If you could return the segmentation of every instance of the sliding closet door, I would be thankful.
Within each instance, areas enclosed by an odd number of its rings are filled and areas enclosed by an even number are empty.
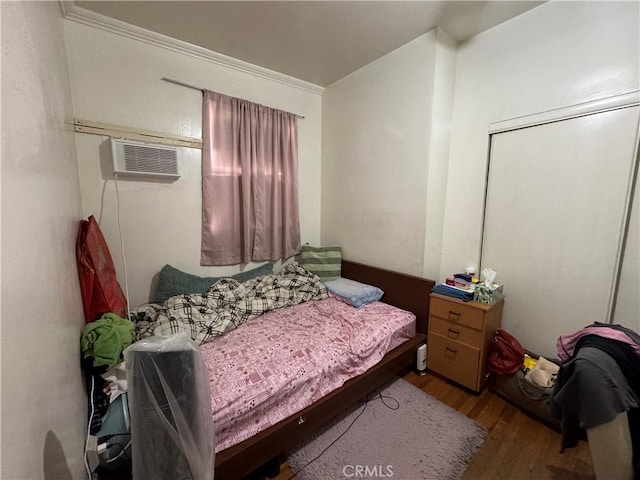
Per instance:
[[[543,354],[555,356],[555,346],[558,336],[573,332],[595,321],[608,322],[619,258],[620,245],[629,201],[630,181],[634,163],[634,149],[637,136],[639,106],[633,106],[500,133],[492,135],[481,265],[495,269],[505,286],[506,299],[502,327],[515,335],[525,347]]]
[[[628,230],[621,268],[619,285],[614,307],[613,323],[620,324],[640,333],[640,180],[636,174],[636,182],[635,193],[632,206]]]

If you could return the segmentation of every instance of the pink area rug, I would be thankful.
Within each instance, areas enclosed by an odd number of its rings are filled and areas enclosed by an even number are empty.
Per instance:
[[[352,479],[437,480],[458,479],[466,469],[469,461],[487,436],[486,430],[479,424],[401,379],[397,379],[369,396],[369,402],[362,402],[340,415],[332,422],[307,438],[289,455],[288,462],[299,480]]]

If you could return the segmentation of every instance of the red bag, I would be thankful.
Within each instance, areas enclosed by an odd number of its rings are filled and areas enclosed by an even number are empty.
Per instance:
[[[521,368],[524,362],[524,349],[517,339],[503,329],[498,329],[491,344],[487,364],[487,369],[493,373],[503,375],[513,375]]]
[[[127,308],[127,302],[119,283],[117,282],[115,268],[108,247],[100,229],[94,217],[90,216],[87,221],[81,220],[79,225],[76,248],[77,261],[80,285],[86,323],[97,320],[105,313],[113,312],[122,318],[126,318]]]

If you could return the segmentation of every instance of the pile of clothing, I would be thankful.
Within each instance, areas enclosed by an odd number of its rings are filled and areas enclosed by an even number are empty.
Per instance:
[[[523,366],[525,373],[525,380],[535,386],[542,388],[554,387],[560,366],[555,363],[543,357],[535,358],[525,354],[525,358]]]
[[[596,322],[573,334],[562,336],[557,341],[558,354],[563,363],[559,371],[551,402],[551,412],[561,420],[562,434],[562,450],[576,445],[584,430],[608,423],[613,420],[622,412],[627,412],[631,437],[635,478],[640,478],[640,335],[632,330],[621,325],[611,325]]]
[[[86,324],[83,330],[80,342],[82,354],[82,366],[92,383],[89,390],[94,392],[91,401],[93,414],[91,418],[90,433],[95,434],[102,427],[102,419],[110,406],[118,397],[127,390],[123,351],[128,346],[134,341],[134,325],[131,321],[124,319],[113,313],[106,313],[100,319]]]

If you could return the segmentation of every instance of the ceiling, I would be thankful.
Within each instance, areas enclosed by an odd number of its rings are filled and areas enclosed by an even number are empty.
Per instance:
[[[321,86],[327,86],[438,26],[459,42],[463,41],[540,5],[543,1],[75,1],[74,5],[195,45]]]

